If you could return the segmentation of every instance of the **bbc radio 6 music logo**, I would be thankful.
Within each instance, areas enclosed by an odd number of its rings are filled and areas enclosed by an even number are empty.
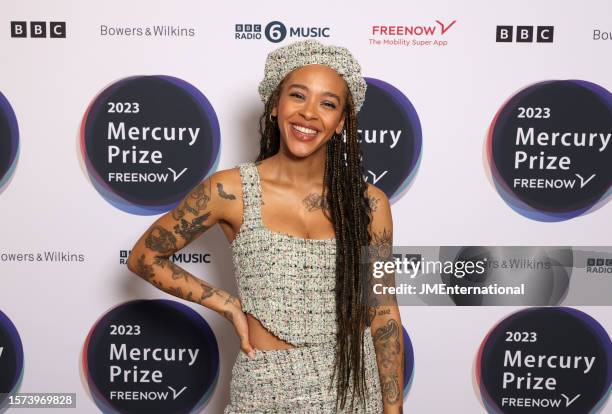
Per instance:
[[[16,116],[9,102],[4,95],[0,91],[0,194],[7,187],[16,167],[19,151],[19,131]]]
[[[283,22],[277,21],[273,21],[264,25],[256,23],[241,23],[235,24],[235,39],[240,40],[258,40],[264,38],[273,43],[278,43],[282,41],[286,38],[326,38],[330,37],[330,28],[322,26],[286,26]]]
[[[193,413],[200,412],[213,393],[219,378],[219,350],[216,337],[208,323],[191,308],[172,300],[139,300],[122,304],[110,310],[94,324],[85,341],[82,354],[82,368],[88,389],[96,405],[105,413]]]
[[[173,254],[168,258],[174,263],[182,263],[180,264],[189,263],[200,263],[211,264],[211,253],[195,253],[177,252]],[[131,251],[132,250],[120,250],[119,259],[119,265],[127,265],[127,260]]]
[[[392,203],[400,198],[409,187],[417,171],[421,158],[422,138],[421,125],[415,108],[406,96],[399,90],[387,82],[372,78],[366,78],[367,86],[365,103],[358,115],[358,131],[360,143],[363,152],[365,176],[366,181],[375,185],[385,192]]]
[[[161,76],[137,76],[123,79],[110,85],[97,96],[86,111],[81,128],[81,153],[92,183],[96,189],[109,203],[126,212],[145,215],[158,214],[169,210],[206,176],[217,167],[220,145],[220,134],[218,120],[210,103],[200,91],[186,81],[173,77]]]
[[[592,274],[612,275],[612,258],[596,257],[588,257],[586,265],[586,272]]]
[[[570,219],[600,208],[609,200],[612,177],[612,96],[609,91],[593,83],[581,80],[565,80],[540,82],[527,87],[517,93],[502,106],[495,116],[490,127],[486,143],[487,160],[495,187],[506,203],[517,212],[529,218],[541,221],[560,221]]]

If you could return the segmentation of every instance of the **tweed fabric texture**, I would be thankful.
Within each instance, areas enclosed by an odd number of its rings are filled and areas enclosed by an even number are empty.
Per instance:
[[[326,45],[314,40],[304,40],[295,42],[279,48],[269,53],[266,60],[264,74],[264,78],[260,83],[258,89],[261,99],[265,103],[278,85],[288,73],[297,68],[310,64],[321,64],[329,66],[344,78],[352,95],[356,113],[360,110],[364,102],[367,85],[361,74],[361,66],[346,47]]]
[[[240,351],[232,370],[232,379],[230,387],[230,404],[224,409],[224,414],[269,413],[290,413],[329,414],[333,413],[378,414],[383,413],[382,397],[374,348],[369,326],[364,332],[364,347],[366,366],[367,396],[365,406],[358,404],[359,400],[355,400],[356,406],[350,409],[350,397],[343,410],[335,410],[336,386],[331,380],[334,361],[334,343],[275,350],[258,350],[253,359]],[[353,388],[349,388],[348,394],[349,398]]]
[[[252,314],[274,335],[296,347],[288,349],[257,350],[253,360],[240,351],[233,368],[230,389],[230,403],[223,413],[333,413],[335,408],[336,386],[330,386],[334,363],[336,335],[335,296],[335,267],[336,239],[306,239],[270,230],[264,225],[261,214],[261,184],[257,166],[250,162],[239,164],[243,197],[243,223],[231,246],[239,295],[244,312]],[[367,388],[370,393],[366,406],[360,406],[349,412],[360,413],[382,413],[382,398],[375,352],[369,327],[364,333]]]

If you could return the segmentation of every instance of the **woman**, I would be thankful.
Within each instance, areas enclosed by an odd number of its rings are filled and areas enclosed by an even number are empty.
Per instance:
[[[368,261],[389,258],[392,241],[392,221],[388,199],[382,191],[364,181],[355,115],[364,102],[366,86],[358,64],[347,49],[308,40],[281,47],[268,55],[264,78],[258,88],[266,109],[260,120],[261,150],[257,160],[211,175],[190,192],[175,209],[159,218],[135,244],[128,261],[128,268],[169,294],[204,305],[226,317],[235,327],[242,351],[232,369],[230,401],[224,413],[279,412],[317,412],[384,413],[402,412],[403,344],[400,315],[394,298],[381,298],[371,293]],[[239,291],[239,299],[198,279],[170,261],[169,257],[216,223],[220,225],[230,242]],[[392,273],[385,283],[394,284]]]

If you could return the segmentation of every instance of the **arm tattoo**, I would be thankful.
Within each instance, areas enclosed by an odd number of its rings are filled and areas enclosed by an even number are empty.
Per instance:
[[[379,199],[372,196],[370,196],[369,198],[368,196],[368,201],[371,211],[374,212],[376,211]]]
[[[179,287],[169,287],[168,289],[168,293],[169,293],[180,298],[184,298],[182,291],[183,290]]]
[[[222,297],[224,295],[217,289],[207,285],[202,282],[190,273],[166,258],[160,257],[156,257],[154,263],[162,268],[165,268],[167,264],[171,271],[171,276],[172,280],[183,279],[187,282],[192,282],[199,285],[202,289],[202,292],[198,301],[194,300],[194,293],[190,287],[185,293],[180,287],[175,287],[169,286],[166,291],[173,295],[186,300],[199,303],[215,294]],[[162,288],[163,286],[161,282],[151,281],[158,287]],[[230,294],[226,300],[226,304],[234,299]]]
[[[373,233],[370,248],[371,261],[378,261],[391,260],[392,256],[392,237],[391,232],[385,228],[379,233]]]
[[[397,402],[401,393],[399,387],[398,377],[396,371],[401,362],[402,357],[399,337],[401,330],[396,320],[390,318],[385,325],[377,329],[374,335],[374,344],[376,351],[376,355],[380,368],[381,386],[383,394],[383,398],[388,402],[392,404]]]
[[[150,231],[145,240],[146,247],[162,254],[169,254],[173,253],[176,249],[176,239],[174,235],[169,231],[159,225],[155,225]]]
[[[385,286],[395,286],[395,278],[394,273],[385,273],[381,279],[375,279],[373,275],[373,270],[374,262],[379,261],[387,261],[393,259],[392,252],[392,234],[385,227],[379,233],[372,233],[371,242],[369,246],[368,253],[370,257],[368,258],[369,266],[367,270],[367,285],[366,298],[368,306],[375,308],[368,312],[372,312],[371,321],[375,318],[378,308],[382,305],[396,304],[395,295],[387,294],[378,294],[374,293],[373,288],[374,284],[378,284],[382,283]]]
[[[205,231],[211,227],[202,224],[203,221],[207,220],[211,213],[208,212],[200,216],[193,219],[189,222],[183,218],[180,219],[180,225],[174,225],[174,233],[179,235],[188,243],[193,240]]]
[[[399,399],[400,392],[399,388],[399,384],[397,374],[393,373],[393,374],[383,377],[383,383],[381,384],[381,388],[384,398],[386,398],[388,402],[392,404],[397,402]]]
[[[367,322],[367,326],[371,326],[371,324],[373,320],[376,315],[376,307],[372,306],[369,306],[368,309]]]
[[[302,201],[308,211],[311,212],[318,209],[323,210],[328,210],[329,208],[327,201],[327,199],[320,194],[313,193],[309,193]]]
[[[207,285],[203,283],[200,283],[202,290],[201,296],[199,300],[200,304],[203,300],[210,298],[215,294],[221,296],[223,295],[219,292],[219,290],[211,286]]]
[[[140,276],[146,280],[150,280],[155,277],[155,274],[154,274],[152,265],[149,265],[145,263],[145,255],[143,254],[138,258],[137,263],[137,272]]]
[[[195,216],[199,215],[201,211],[205,210],[211,197],[210,186],[210,180],[208,179],[203,182],[199,183],[177,207],[172,211],[172,215],[175,220],[179,220],[185,216],[186,212],[190,213]]]
[[[225,310],[227,311],[223,311],[223,316],[231,322],[233,322],[233,314],[229,311]]]
[[[223,188],[223,184],[221,183],[217,183],[217,189],[220,197],[224,198],[225,199],[233,200],[236,199],[235,195],[228,193],[225,192]]]
[[[186,271],[176,264],[169,260],[161,260],[161,259],[156,262],[160,267],[164,268],[166,263],[167,263],[172,272],[171,276],[173,280],[184,278],[188,282],[192,276]]]

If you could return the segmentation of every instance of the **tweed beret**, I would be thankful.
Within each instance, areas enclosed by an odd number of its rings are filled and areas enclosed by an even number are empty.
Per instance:
[[[260,82],[258,90],[262,101],[265,103],[278,85],[288,73],[297,68],[311,64],[323,64],[329,66],[345,79],[352,96],[357,113],[364,103],[367,85],[361,74],[361,67],[347,48],[338,46],[326,45],[314,40],[304,40],[292,43],[276,49],[268,54],[265,65],[264,79]]]

